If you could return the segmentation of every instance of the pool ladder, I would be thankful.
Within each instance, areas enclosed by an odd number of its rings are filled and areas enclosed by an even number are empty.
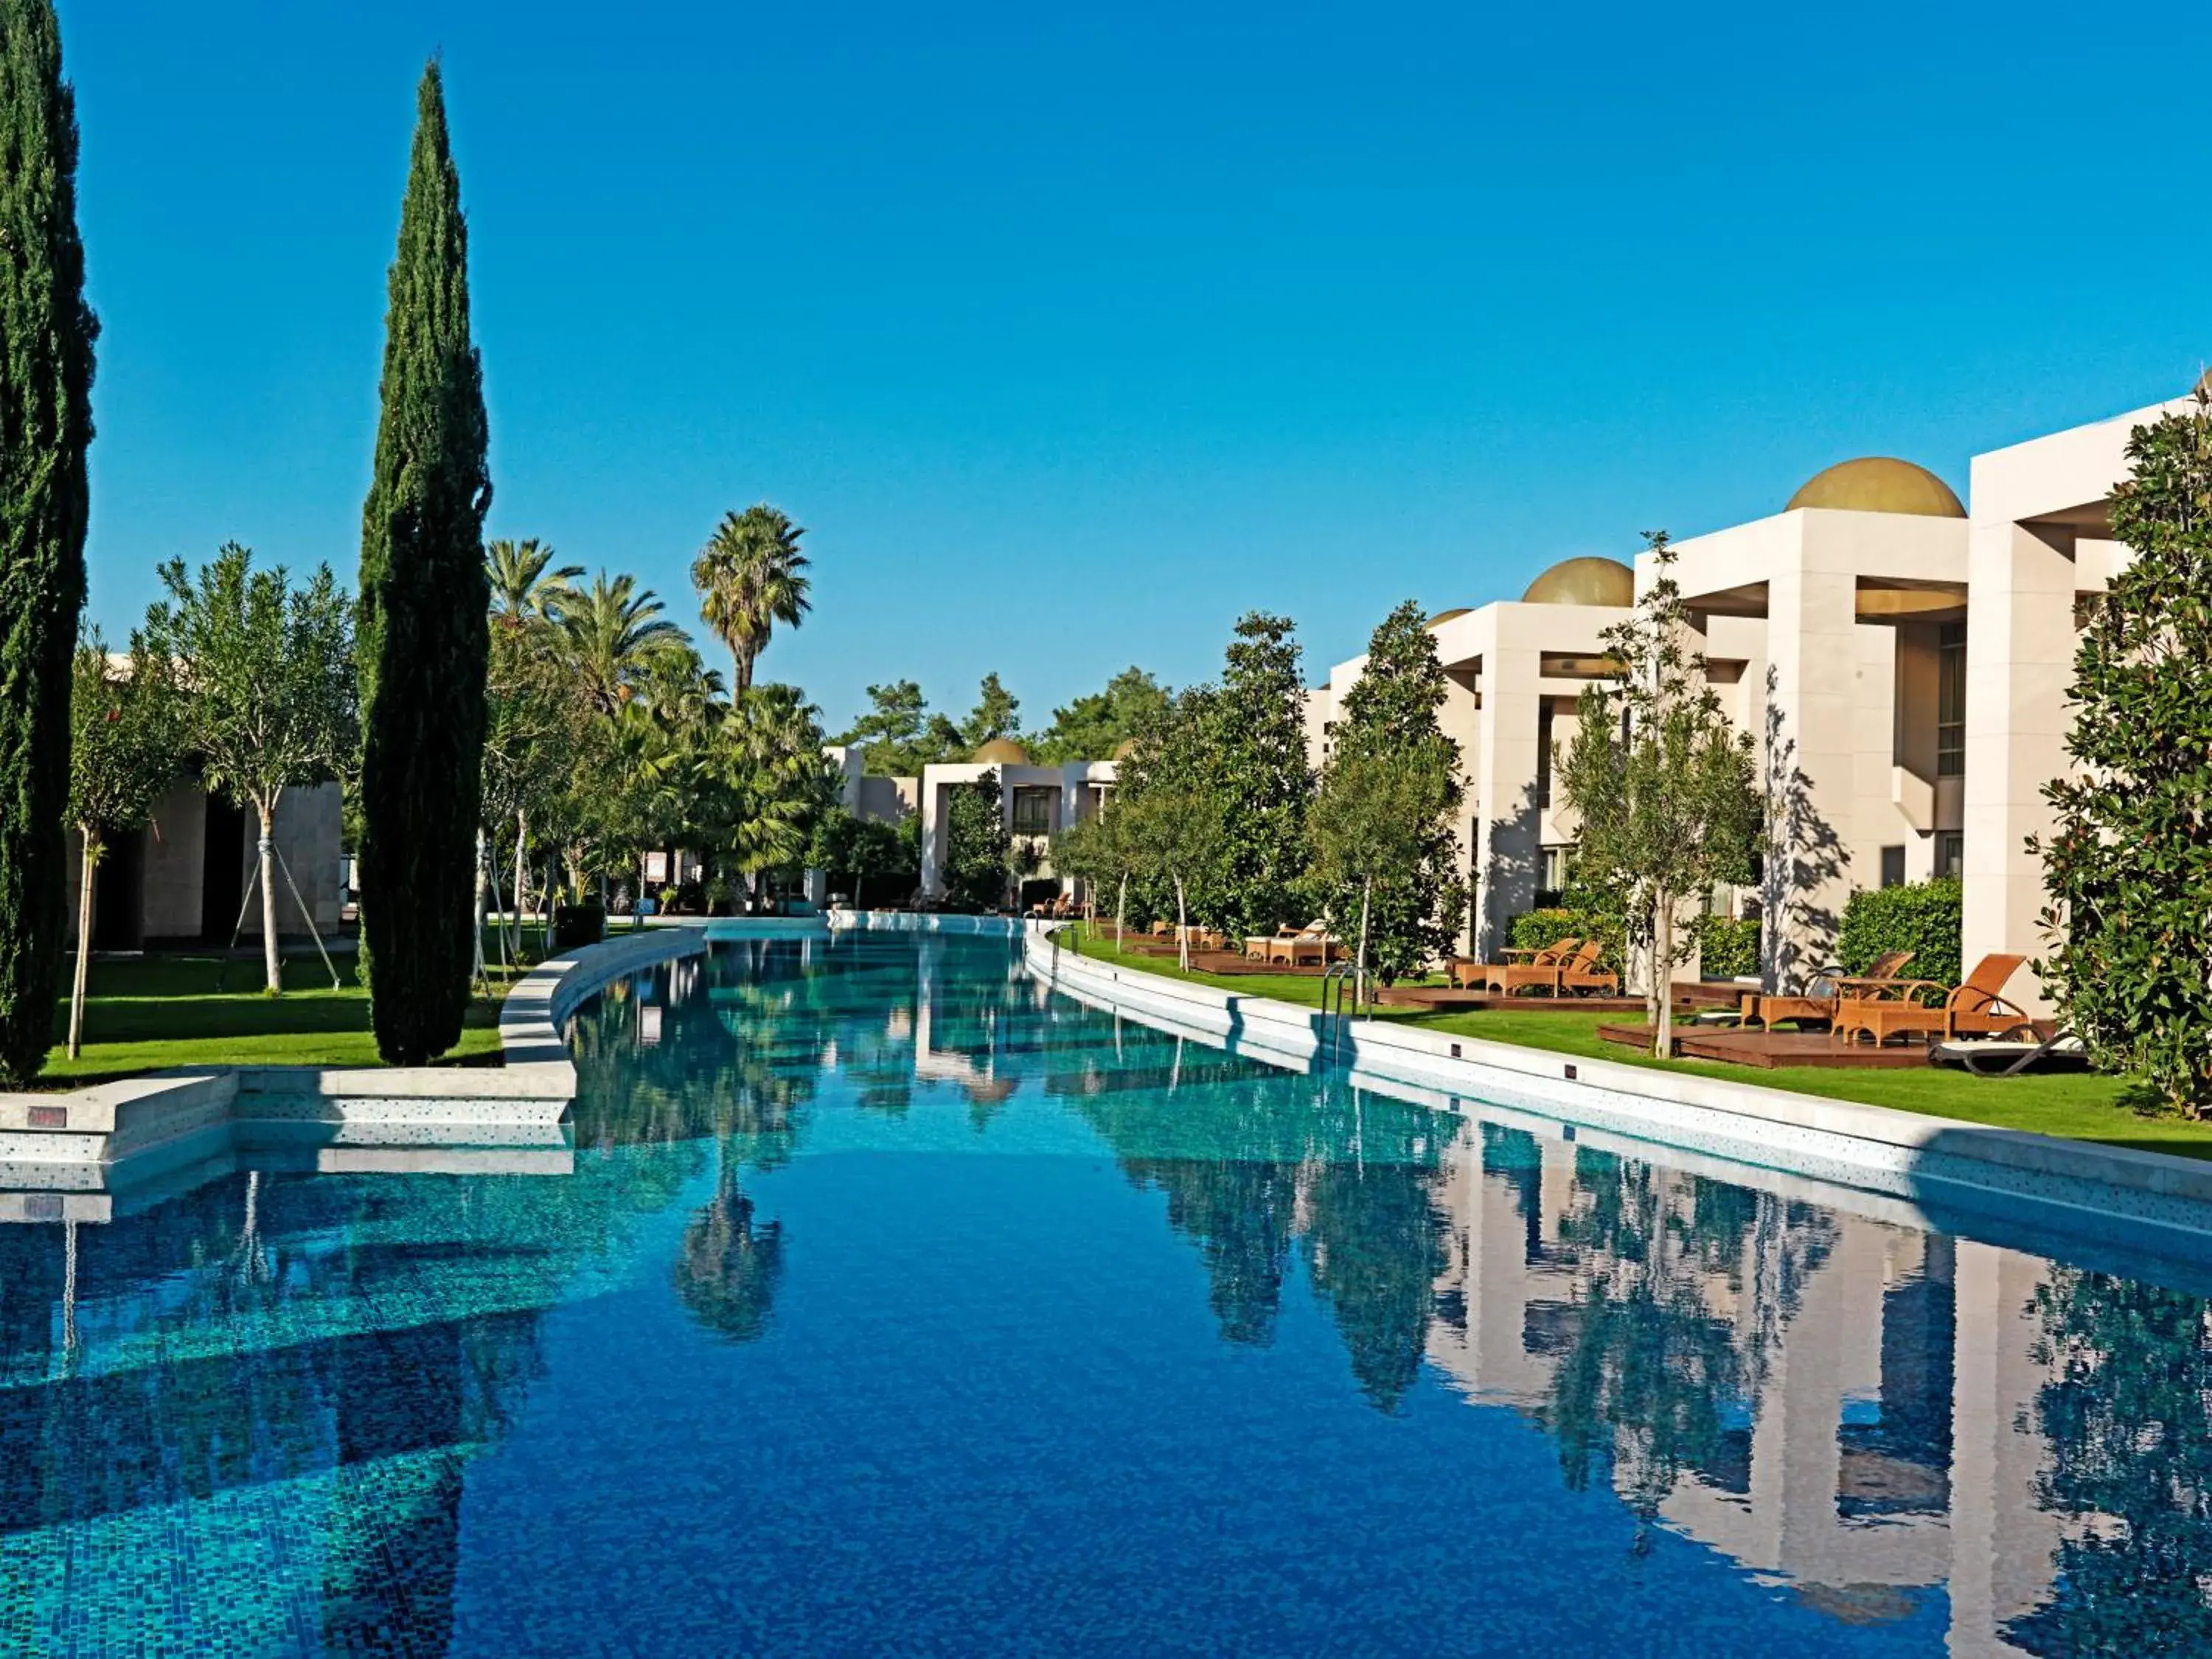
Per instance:
[[[1358,1015],[1353,964],[1341,963],[1329,965],[1325,971],[1320,997],[1325,1050],[1333,1060],[1337,1051],[1340,1033],[1348,1036],[1348,1023]],[[1346,997],[1351,999],[1352,1012],[1346,1013]]]

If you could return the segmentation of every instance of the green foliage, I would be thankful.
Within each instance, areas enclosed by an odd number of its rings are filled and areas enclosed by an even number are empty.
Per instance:
[[[93,434],[90,400],[97,323],[84,298],[84,264],[74,197],[78,143],[72,89],[63,81],[58,26],[50,0],[0,0],[0,329],[6,371],[0,374],[0,1088],[35,1076],[48,1048],[48,1023],[61,969],[67,856],[63,823],[70,771],[70,678],[85,583],[83,550],[89,509],[86,453]]]
[[[1700,955],[1700,971],[1705,979],[1722,980],[1751,976],[1759,972],[1761,925],[1757,919],[1734,919],[1715,915],[1699,917],[1694,927]]]
[[[1094,814],[1062,830],[1053,841],[1049,862],[1055,872],[1085,882],[1091,890],[1091,898],[1111,907],[1118,902],[1121,881],[1133,873],[1130,849],[1122,833],[1122,813],[1109,803],[1107,811]]]
[[[2042,918],[2057,945],[2041,969],[2045,985],[2101,1068],[2134,1073],[2168,1110],[2212,1115],[2212,952],[2205,921],[2212,913],[2212,404],[2201,392],[2196,408],[2136,429],[2128,444],[2133,473],[2112,498],[2112,534],[2136,556],[2112,580],[2081,638],[2069,696],[2076,711],[2067,748],[2075,764],[2071,775],[2045,787],[2057,822],[2047,841],[2030,842],[2043,861],[2048,905]]]
[[[896,823],[855,817],[841,804],[833,803],[818,817],[810,845],[808,864],[830,874],[833,887],[849,881],[849,897],[857,908],[867,902],[870,882],[878,884],[873,897],[883,902],[911,890],[919,873],[918,836],[908,830],[909,823],[918,830],[918,814]]]
[[[1307,756],[1301,656],[1289,618],[1254,611],[1239,619],[1227,649],[1219,690],[1210,702],[1212,755],[1227,830],[1218,890],[1206,919],[1235,937],[1264,933],[1295,919],[1306,897],[1307,817],[1316,784]]]
[[[1905,973],[1911,977],[1956,985],[1961,974],[1961,884],[1956,878],[1939,878],[1923,882],[1853,891],[1847,902],[1838,939],[1838,961],[1850,973],[1863,973],[1885,952],[1901,950],[1914,952]]]
[[[481,526],[491,495],[480,362],[470,331],[466,232],[447,134],[441,71],[434,60],[425,69],[389,296],[378,432],[361,549],[360,695],[362,732],[360,850],[366,875],[362,941],[374,968],[373,1015],[380,1052],[393,1064],[422,1064],[454,1046],[466,1013],[477,939],[473,896],[486,707],[489,595]]]
[[[1000,774],[992,768],[973,783],[954,786],[947,793],[945,865],[939,878],[945,896],[955,905],[980,909],[1002,905],[1006,898],[1009,869],[1010,838],[1004,821]]]
[[[834,742],[861,748],[866,774],[878,776],[917,777],[925,765],[965,760],[977,744],[969,742],[963,730],[942,714],[928,711],[919,684],[908,679],[866,688],[872,708]]]
[[[1617,975],[1624,973],[1626,957],[1626,932],[1625,920],[1618,911],[1582,908],[1559,907],[1532,910],[1514,917],[1508,933],[1510,947],[1520,950],[1545,950],[1565,939],[1585,940],[1594,937],[1603,940],[1602,965]]]
[[[71,767],[68,814],[95,859],[105,838],[145,825],[163,793],[181,773],[186,758],[185,711],[171,659],[149,652],[143,635],[134,639],[130,660],[119,670],[112,663],[98,629],[88,631],[76,654],[73,666]]]
[[[1439,735],[1408,747],[1366,752],[1347,748],[1333,754],[1309,817],[1315,877],[1327,890],[1358,895],[1344,921],[1358,918],[1355,959],[1362,989],[1374,938],[1376,895],[1399,895],[1415,889],[1457,790],[1452,776],[1455,756],[1449,741]],[[1380,969],[1386,983],[1419,965],[1396,953],[1381,957]]]
[[[1220,873],[1231,834],[1221,797],[1216,791],[1156,774],[1139,793],[1115,800],[1109,811],[1120,821],[1115,832],[1131,868],[1144,878],[1155,892],[1169,896],[1158,911],[1173,915],[1180,925],[1205,920],[1195,896],[1219,891]],[[1184,967],[1188,963],[1188,937],[1183,936],[1179,957]]]
[[[1580,879],[1619,895],[1637,939],[1650,944],[1655,963],[1654,1053],[1665,1054],[1671,1041],[1672,999],[1661,990],[1695,945],[1695,932],[1677,928],[1677,913],[1685,901],[1720,884],[1748,881],[1753,854],[1763,842],[1763,808],[1751,735],[1734,732],[1704,673],[1702,661],[1686,650],[1690,621],[1672,569],[1675,556],[1663,532],[1646,537],[1660,572],[1628,619],[1606,631],[1603,642],[1620,670],[1616,681],[1587,687],[1579,701],[1577,735],[1559,773],[1565,800],[1582,821],[1576,864]]]
[[[1323,779],[1352,763],[1394,758],[1417,775],[1424,768],[1443,763],[1443,788],[1434,811],[1424,820],[1419,856],[1374,886],[1368,921],[1370,955],[1385,982],[1420,973],[1454,949],[1464,921],[1468,894],[1458,873],[1459,846],[1452,823],[1464,793],[1456,774],[1456,752],[1443,733],[1437,715],[1447,696],[1447,682],[1421,607],[1411,600],[1395,608],[1373,632],[1363,673],[1344,699],[1340,719],[1329,728],[1329,761]],[[1351,886],[1324,882],[1331,914],[1342,921],[1357,914],[1361,895]]]
[[[822,756],[823,740],[815,711],[794,686],[763,683],[738,694],[705,745],[697,763],[697,781],[709,791],[696,796],[688,819],[692,833],[702,833],[748,878],[801,866],[820,819],[835,805],[836,781]],[[687,833],[684,819],[665,839],[674,841]]]
[[[1018,738],[1021,732],[1018,701],[1005,687],[995,672],[987,673],[980,683],[976,704],[960,729],[960,739],[969,755],[986,743],[998,739]]]
[[[1224,811],[1218,755],[1212,746],[1219,726],[1215,714],[1218,692],[1204,684],[1187,688],[1158,709],[1138,732],[1131,754],[1120,765],[1109,812],[1123,818],[1118,844],[1130,877],[1133,915],[1146,917],[1178,915],[1178,906],[1202,923],[1212,921],[1220,896],[1218,841],[1209,833],[1223,827]],[[1202,850],[1199,840],[1179,840],[1175,831],[1177,822],[1194,814],[1208,832]]]
[[[756,663],[777,623],[797,628],[811,607],[809,562],[799,544],[806,532],[779,509],[762,501],[739,513],[727,512],[693,564],[692,580],[700,595],[702,619],[732,652],[736,666],[735,690],[741,696],[752,686]]]
[[[353,608],[326,567],[319,567],[304,586],[294,588],[283,567],[256,572],[250,550],[233,542],[191,579],[181,559],[169,561],[158,573],[168,598],[149,609],[143,636],[145,652],[176,665],[189,694],[185,703],[186,746],[200,758],[204,786],[255,815],[264,842],[285,789],[337,780],[357,750]],[[260,870],[266,988],[273,994],[281,989],[276,935],[275,872],[264,854]]]
[[[2130,1279],[2055,1264],[2032,1298],[2040,1332],[2032,1358],[2051,1373],[2035,1399],[2034,1420],[2049,1455],[2035,1480],[2037,1508],[2064,1521],[2045,1601],[2004,1628],[2006,1638],[2027,1652],[2121,1659],[2212,1652],[2212,1610],[2203,1593],[2203,1566],[2212,1559],[2212,1441],[2203,1402],[2212,1396],[2212,1349],[2207,1343],[2208,1306],[2203,1297]]]
[[[1077,762],[1112,760],[1149,720],[1157,720],[1164,712],[1170,694],[1150,673],[1133,665],[1114,676],[1101,692],[1087,694],[1054,711],[1052,723],[1038,735],[1030,752],[1040,763],[1057,765]]]
[[[690,642],[681,629],[664,617],[665,605],[650,589],[639,588],[634,577],[625,573],[611,578],[602,569],[587,589],[573,590],[560,604],[561,652],[564,665],[573,676],[577,693],[592,708],[609,717],[641,692],[660,658],[672,651],[690,652]]]

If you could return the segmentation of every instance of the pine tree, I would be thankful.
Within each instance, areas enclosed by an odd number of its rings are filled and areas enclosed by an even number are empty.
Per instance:
[[[26,1081],[39,1071],[49,1046],[62,964],[68,858],[64,823],[70,778],[71,667],[84,589],[83,548],[89,511],[86,453],[94,432],[89,404],[97,323],[83,296],[84,263],[74,202],[78,143],[72,90],[62,79],[58,25],[50,0],[0,0],[0,1086]]]
[[[471,904],[486,711],[489,595],[481,529],[491,494],[479,357],[471,341],[466,273],[466,231],[448,139],[440,69],[434,60],[424,74],[389,299],[373,482],[364,509],[358,639],[363,746],[361,786],[364,945],[373,966],[373,1016],[380,1051],[392,1064],[420,1064],[451,1048],[460,1037],[473,957]]]

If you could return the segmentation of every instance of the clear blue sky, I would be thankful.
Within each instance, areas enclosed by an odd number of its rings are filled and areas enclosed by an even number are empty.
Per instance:
[[[574,561],[638,571],[691,624],[687,562],[723,509],[769,498],[811,528],[817,610],[763,670],[804,684],[840,726],[872,682],[909,675],[958,713],[986,668],[1004,674],[1031,723],[1133,659],[1179,684],[1212,672],[1234,616],[1262,606],[1297,617],[1314,668],[1349,654],[1399,599],[1439,607],[1510,595],[1557,557],[1629,550],[1646,526],[1690,534],[1771,511],[1820,466],[1863,452],[1918,459],[1964,490],[1967,454],[2184,391],[2212,350],[2212,131],[2202,116],[2212,8],[2018,5],[1377,7],[731,5],[203,0],[191,7],[60,0],[85,140],[80,190],[94,299],[103,318],[94,458],[93,615],[119,634],[143,611],[155,561],[240,538],[276,560],[353,570],[372,440],[384,296],[421,63],[441,50],[472,242],[474,302],[493,428],[494,535],[546,537]]]

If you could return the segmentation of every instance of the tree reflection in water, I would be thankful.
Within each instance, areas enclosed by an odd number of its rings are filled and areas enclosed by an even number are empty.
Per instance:
[[[2206,1594],[2212,1567],[2212,1321],[2205,1298],[2113,1275],[2054,1265],[2032,1300],[2042,1331],[2033,1358],[2052,1371],[2034,1403],[2035,1423],[2047,1441],[2049,1461],[2037,1483],[2039,1505],[2073,1522],[2057,1548],[2054,1581],[2045,1601],[2007,1628],[2008,1640],[2038,1656],[2141,1656],[2212,1653],[2212,1608]]]

